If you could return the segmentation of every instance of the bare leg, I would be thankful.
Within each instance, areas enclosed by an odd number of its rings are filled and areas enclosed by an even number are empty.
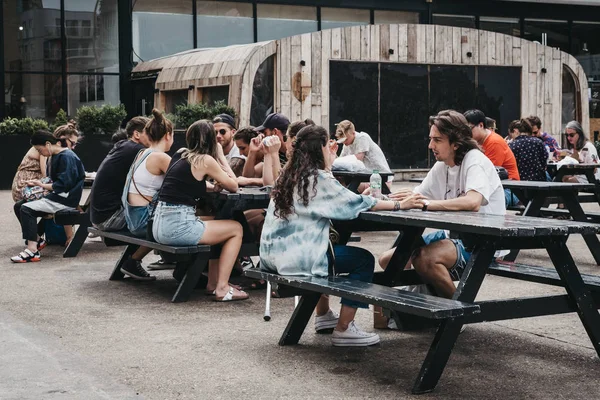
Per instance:
[[[230,220],[215,220],[213,221],[205,221],[206,229],[199,243],[202,244],[214,245],[223,243],[220,257],[218,261],[217,275],[215,293],[217,297],[222,297],[226,295],[230,287],[228,281],[235,262],[238,256],[241,247],[243,231],[241,226],[238,222]],[[234,296],[240,296],[244,293],[234,288]],[[209,263],[209,277],[211,272]]]
[[[321,295],[321,297],[316,307],[316,314],[317,316],[321,316],[325,314],[329,311],[330,307],[329,302],[329,296],[325,295]]]
[[[74,233],[73,232],[73,226],[71,225],[64,225],[63,227],[65,232],[66,238],[65,246],[68,246],[71,241],[73,238]]]
[[[382,269],[386,269],[396,249],[397,248],[391,248],[383,253],[379,258],[378,262]]]
[[[438,293],[442,296],[448,298],[452,297],[456,289],[448,271],[454,266],[457,260],[457,252],[455,244],[451,241],[446,239],[428,245],[417,250],[413,259],[413,265],[417,272],[423,280],[425,282],[433,285]]]
[[[348,329],[348,325],[354,320],[357,309],[355,308],[344,305],[342,305],[341,308],[337,326],[336,326],[335,330],[340,331],[344,331]]]
[[[137,261],[141,261],[144,257],[152,251],[152,249],[148,247],[141,246],[132,254],[131,258]]]

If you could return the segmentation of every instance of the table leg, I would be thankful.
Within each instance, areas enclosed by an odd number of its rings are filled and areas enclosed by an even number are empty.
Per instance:
[[[547,247],[547,251],[562,281],[569,296],[576,305],[578,314],[599,357],[600,355],[600,315],[592,297],[588,289],[585,285],[568,249],[566,243],[566,238],[554,239]]]
[[[63,253],[63,257],[68,258],[72,257],[76,257],[79,251],[83,245],[88,236],[87,228],[92,226],[90,219],[89,210],[84,213],[80,215],[80,223],[71,241]]]
[[[125,261],[134,253],[137,251],[140,246],[139,245],[129,244],[123,252],[121,256],[117,262],[109,279],[110,280],[120,280],[124,278],[124,274],[120,270]]]
[[[577,198],[577,194],[569,193],[562,196],[566,206],[574,220],[583,222],[587,222],[588,220]],[[587,245],[595,260],[597,265],[600,265],[600,242],[595,234],[586,234],[582,235]]]
[[[528,203],[523,213],[523,216],[539,217],[541,213],[541,209],[545,203],[547,197],[543,194],[539,194],[534,196]],[[519,249],[512,249],[510,253],[502,258],[506,261],[513,262],[515,261],[520,251]],[[518,196],[522,202],[524,199]]]
[[[352,179],[346,187],[349,190],[355,193],[358,193],[358,189],[361,183],[359,179]]]
[[[321,296],[320,293],[316,293],[307,293],[302,296],[289,321],[279,342],[280,346],[297,344],[306,327]]]
[[[174,303],[187,301],[194,290],[203,272],[207,266],[209,261],[209,255],[205,253],[206,254],[198,254],[192,262],[191,262],[172,299]]]
[[[405,227],[399,234],[392,248],[396,247],[396,249],[384,273],[378,275],[378,281],[373,283],[383,284],[390,286],[394,286],[397,281],[397,277],[405,267],[410,258],[413,251],[418,245],[423,243],[421,238],[425,228],[409,227]]]
[[[462,318],[450,318],[442,322],[436,332],[436,334],[413,387],[412,392],[416,394],[431,392],[437,384],[447,363],[462,326],[463,325]],[[494,257],[495,249],[493,243],[487,242],[481,246],[476,247],[463,273],[458,287],[453,298],[464,302],[473,302],[479,290],[488,268]]]

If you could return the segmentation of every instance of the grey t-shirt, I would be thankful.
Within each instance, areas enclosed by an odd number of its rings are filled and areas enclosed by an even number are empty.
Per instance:
[[[341,155],[341,157],[358,154],[364,152],[365,156],[363,162],[367,170],[371,171],[376,170],[387,173],[391,172],[389,165],[381,149],[371,138],[366,132],[356,132],[354,142],[350,145],[344,145]]]

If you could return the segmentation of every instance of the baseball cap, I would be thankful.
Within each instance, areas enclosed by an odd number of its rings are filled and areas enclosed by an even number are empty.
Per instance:
[[[234,118],[228,114],[223,114],[218,115],[213,118],[212,122],[215,123],[225,123],[229,125],[233,128],[235,128],[235,125]]]
[[[261,132],[267,129],[273,129],[277,128],[282,131],[286,131],[290,123],[288,118],[282,114],[278,113],[270,113],[261,125],[255,128],[255,131]]]

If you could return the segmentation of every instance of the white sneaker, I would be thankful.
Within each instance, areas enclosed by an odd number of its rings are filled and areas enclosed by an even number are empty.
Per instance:
[[[380,338],[378,334],[365,332],[359,329],[353,320],[349,325],[347,330],[342,332],[335,330],[332,335],[332,342],[333,346],[369,346],[377,344],[380,342]]]
[[[338,322],[339,315],[330,309],[327,313],[321,316],[315,316],[315,329],[317,333],[330,333],[336,326]]]

